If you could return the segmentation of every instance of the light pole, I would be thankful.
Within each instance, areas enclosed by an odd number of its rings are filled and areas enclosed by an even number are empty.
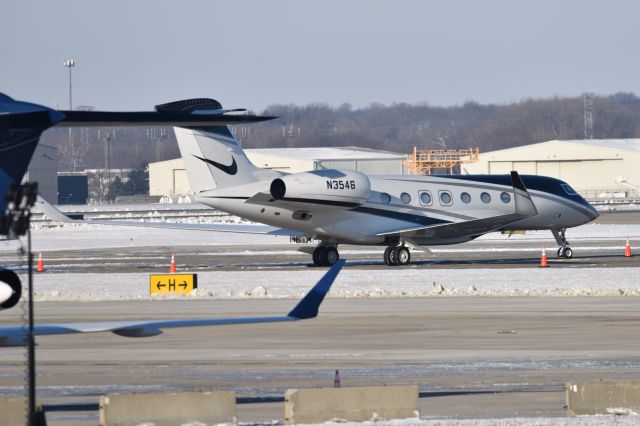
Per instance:
[[[73,59],[69,59],[64,62],[64,66],[68,68],[69,70],[69,110],[72,110],[72,69],[75,65],[75,60]]]

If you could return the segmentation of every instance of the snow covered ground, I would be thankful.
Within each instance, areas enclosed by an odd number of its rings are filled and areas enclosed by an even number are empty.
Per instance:
[[[440,297],[465,296],[640,296],[640,267],[602,268],[574,268],[568,267],[543,269],[532,267],[502,269],[491,268],[420,269],[410,266],[405,268],[376,269],[375,275],[359,269],[346,268],[339,276],[329,297]],[[33,233],[34,251],[79,250],[94,248],[193,245],[239,245],[248,247],[231,250],[235,253],[256,254],[250,250],[252,244],[289,244],[288,238],[272,236],[79,224],[69,224],[62,226],[41,225]],[[307,270],[280,270],[224,271],[199,272],[199,289],[189,297],[198,299],[264,297],[271,298],[300,297],[324,273],[323,269]],[[149,273],[68,273],[36,275],[35,289],[37,300],[106,300],[149,299]],[[495,233],[483,236],[478,240],[483,247],[474,247],[474,242],[451,247],[433,248],[434,253],[442,252],[479,250],[488,251],[539,251],[537,240],[554,248],[550,232],[531,232],[511,237],[511,243],[518,241],[533,243],[525,246],[514,244],[492,247],[491,243],[502,243],[510,239],[506,236]],[[620,241],[622,246],[626,237],[640,241],[640,225],[606,225],[591,224],[568,231],[574,247],[580,247],[580,242],[590,241],[593,249],[593,241],[601,241],[604,247],[610,240]],[[2,241],[0,245],[0,252],[14,252],[20,244],[16,241]],[[351,248],[355,252],[373,251],[371,247]],[[296,252],[297,246],[293,244],[286,251],[291,254]],[[112,283],[127,283],[123,287]]]
[[[335,282],[329,297],[339,298],[350,297],[426,297],[481,296],[640,296],[640,268],[603,268],[555,269],[525,268],[493,269],[438,269],[428,270],[409,267],[400,269],[376,270],[375,275],[359,269],[344,269]],[[219,271],[198,273],[198,289],[188,298],[201,299],[258,298],[275,298],[300,297],[323,275],[324,269],[309,270]],[[149,273],[73,273],[69,274],[42,274],[35,277],[36,300],[135,300],[154,299],[149,294]]]
[[[219,245],[288,244],[288,237],[231,233],[128,227],[92,224],[71,224],[41,223],[35,228],[32,234],[34,251],[77,250],[96,248],[196,245]],[[567,237],[574,247],[579,247],[581,241],[620,241],[623,245],[625,239],[640,240],[640,225],[590,224],[567,230]],[[455,250],[473,250],[473,243],[506,242],[528,242],[539,241],[555,248],[555,242],[549,231],[531,231],[523,235],[508,236],[497,233],[486,234],[473,242],[456,246]],[[18,242],[0,241],[0,252],[14,251],[18,246]],[[434,247],[432,251],[444,250]],[[293,244],[291,249],[295,250],[297,246]]]
[[[640,417],[636,416],[612,416],[599,416],[563,417],[507,418],[465,419],[410,419],[383,421],[355,422],[327,422],[320,424],[323,426],[490,426],[535,426],[605,426],[610,425],[623,426],[640,425]]]

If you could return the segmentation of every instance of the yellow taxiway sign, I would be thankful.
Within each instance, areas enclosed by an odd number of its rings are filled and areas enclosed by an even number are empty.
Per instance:
[[[150,277],[150,294],[166,295],[171,294],[188,294],[195,289],[197,289],[197,274],[168,274],[156,275],[152,274]]]

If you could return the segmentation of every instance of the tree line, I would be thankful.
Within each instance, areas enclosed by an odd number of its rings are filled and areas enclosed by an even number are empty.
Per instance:
[[[334,107],[321,103],[305,105],[271,105],[259,114],[278,116],[277,120],[249,126],[234,126],[233,130],[240,143],[247,148],[355,146],[409,154],[415,145],[420,149],[453,149],[477,147],[483,152],[525,145],[553,139],[584,139],[584,100],[582,96],[558,98],[527,99],[507,104],[480,104],[471,100],[461,105],[446,107],[432,106],[427,103],[414,104],[398,103],[387,105],[375,103],[363,108],[353,108],[349,103]],[[133,128],[119,129],[52,129],[43,134],[42,143],[59,147],[59,171],[105,168],[133,168],[142,164],[180,157],[174,134],[171,130]],[[594,138],[640,138],[640,98],[633,93],[617,93],[612,95],[593,97]]]

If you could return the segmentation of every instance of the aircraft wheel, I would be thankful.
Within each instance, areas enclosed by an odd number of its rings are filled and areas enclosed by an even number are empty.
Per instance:
[[[560,247],[559,249],[558,247],[557,253],[557,257],[560,258],[564,257],[564,247]]]
[[[391,246],[390,246],[385,249],[384,254],[384,263],[388,266],[395,266],[395,258],[394,253],[395,247]]]
[[[564,250],[563,257],[567,259],[571,259],[573,255],[573,252],[571,248],[569,247],[565,247]]]
[[[395,248],[394,253],[395,260],[397,265],[405,265],[409,264],[410,260],[410,252],[408,248],[403,246],[400,246]]]
[[[313,252],[312,255],[312,260],[314,265],[317,266],[323,266],[321,260],[323,250],[324,252],[324,247],[316,247]]]
[[[335,264],[339,259],[339,253],[336,247],[325,247],[320,256],[321,261],[323,266],[331,266]]]

